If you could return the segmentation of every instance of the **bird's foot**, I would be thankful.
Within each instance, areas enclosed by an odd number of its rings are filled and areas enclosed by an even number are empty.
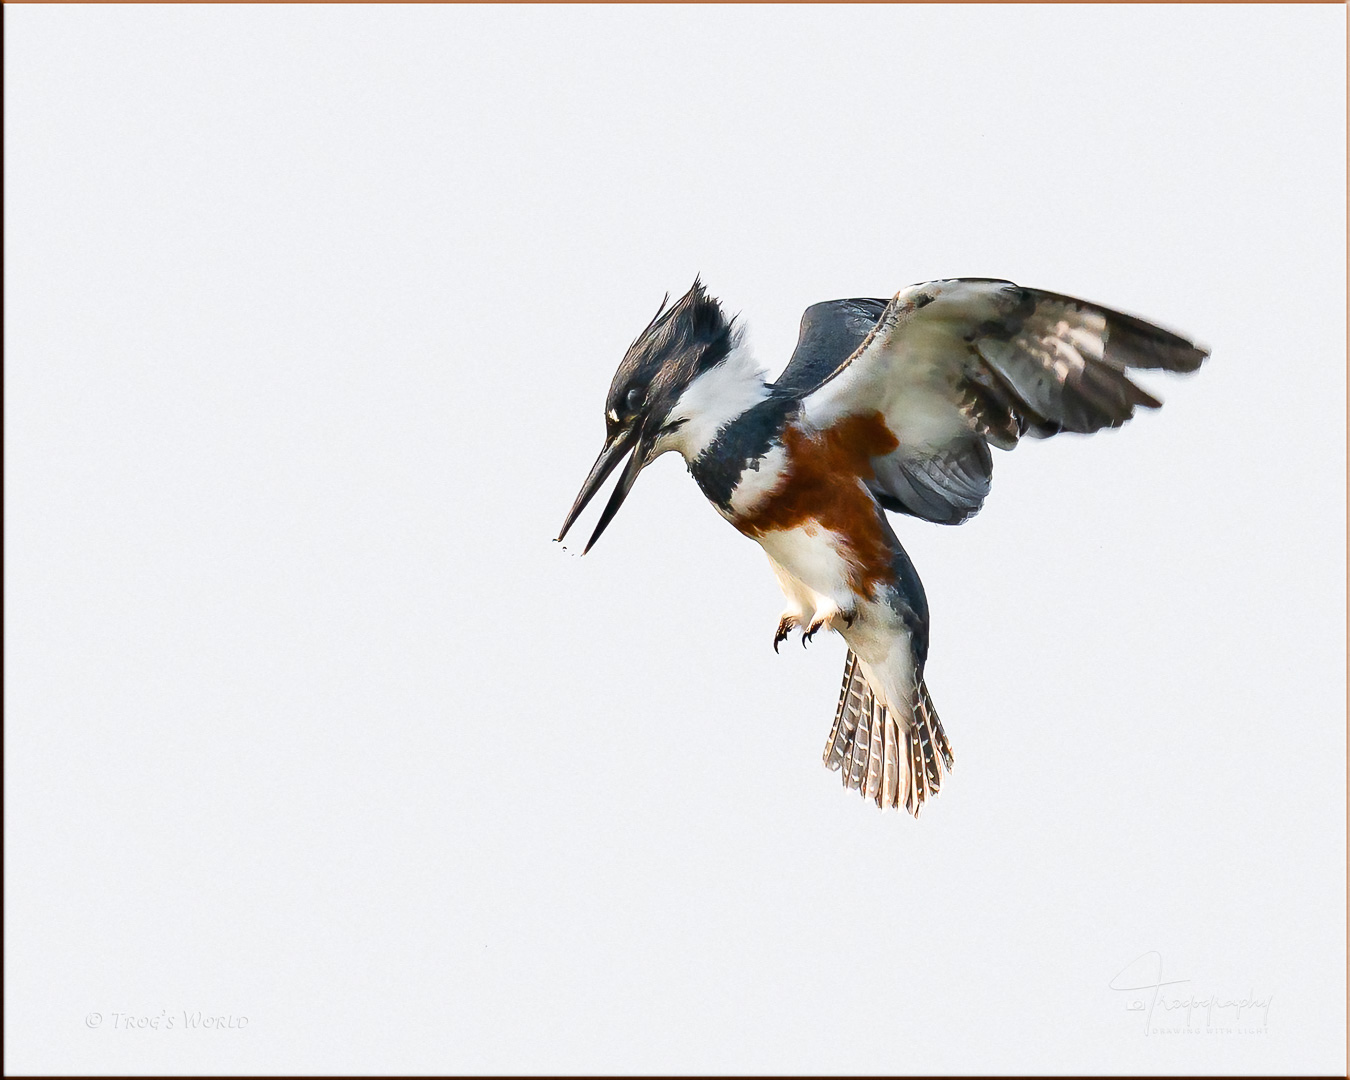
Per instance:
[[[833,611],[829,614],[813,618],[807,629],[802,633],[802,642],[804,648],[814,637],[823,628],[839,631],[841,622],[844,628],[851,627],[856,619],[858,614],[854,608]]]
[[[779,644],[789,636],[790,631],[796,628],[799,624],[797,617],[789,614],[785,614],[781,618],[774,636],[773,645],[775,653],[777,653]]]
[[[811,622],[809,626],[802,634],[801,641],[804,649],[808,642],[812,640],[817,632],[826,626],[828,621],[826,618],[817,618]]]

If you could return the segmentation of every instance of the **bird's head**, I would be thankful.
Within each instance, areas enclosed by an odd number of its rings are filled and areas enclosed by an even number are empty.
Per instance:
[[[606,437],[604,446],[585,481],[557,537],[561,541],[579,515],[627,453],[629,459],[583,553],[590,549],[616,514],[642,469],[661,454],[676,447],[679,430],[693,418],[681,404],[692,382],[725,362],[733,346],[733,328],[716,299],[710,296],[697,278],[690,290],[671,307],[664,299],[655,317],[629,347],[612,381],[605,405]]]

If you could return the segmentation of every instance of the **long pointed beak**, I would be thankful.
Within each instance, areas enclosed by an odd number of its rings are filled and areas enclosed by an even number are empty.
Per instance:
[[[626,465],[594,530],[582,553],[583,556],[590,550],[617,513],[646,462],[645,446],[639,438],[637,446],[629,458]]]
[[[623,431],[607,441],[586,479],[557,537],[558,542],[563,539],[575,521],[622,459],[625,453],[637,443],[638,433],[635,427]],[[602,516],[601,520],[583,552],[588,551],[615,514],[635,479],[640,467],[634,468],[634,463],[638,458],[634,455],[619,482]]]

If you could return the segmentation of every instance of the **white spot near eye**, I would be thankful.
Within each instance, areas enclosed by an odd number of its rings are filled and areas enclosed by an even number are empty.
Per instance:
[[[608,419],[616,423],[620,420],[616,410],[611,409],[607,414]]]

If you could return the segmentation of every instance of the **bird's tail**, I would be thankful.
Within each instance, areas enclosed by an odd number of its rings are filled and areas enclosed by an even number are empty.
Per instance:
[[[922,678],[917,681],[908,717],[896,717],[874,694],[854,653],[848,652],[839,704],[823,757],[828,769],[841,771],[844,786],[857,789],[864,798],[872,798],[879,807],[903,807],[917,818],[925,799],[938,793],[944,773],[953,767],[952,751]]]

